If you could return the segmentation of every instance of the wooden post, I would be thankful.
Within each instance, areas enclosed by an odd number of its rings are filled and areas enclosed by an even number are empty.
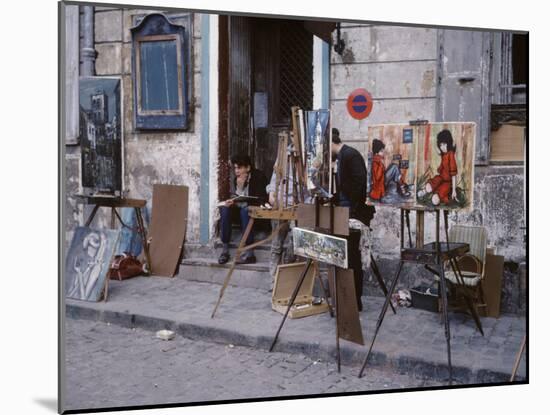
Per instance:
[[[424,213],[426,213],[422,210],[417,210],[416,213],[416,248],[419,249],[423,247],[424,245]]]

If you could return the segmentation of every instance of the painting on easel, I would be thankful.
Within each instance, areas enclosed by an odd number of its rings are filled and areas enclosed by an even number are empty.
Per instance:
[[[306,126],[305,139],[306,164],[307,180],[307,189],[312,194],[316,194],[322,197],[329,197],[330,182],[331,178],[330,169],[330,145],[331,139],[330,114],[330,110],[317,110],[315,111],[305,111],[305,122]]]
[[[292,231],[294,247],[294,254],[329,264],[335,265],[342,268],[348,268],[347,247],[347,239],[335,237],[334,236],[316,232],[301,228],[295,227]]]
[[[66,259],[65,274],[65,294],[67,298],[90,301],[100,301],[105,285],[107,273],[109,269],[119,237],[119,231],[93,229],[86,227],[78,227],[75,231]]]
[[[475,123],[460,123],[435,123],[418,126],[418,146],[417,169],[416,201],[418,205],[430,208],[439,208],[461,210],[471,210],[473,201],[474,176],[473,178],[476,125]]]
[[[404,124],[373,125],[368,127],[368,174],[367,187],[368,201],[373,204],[399,206],[413,205],[415,201],[416,155],[416,136],[414,127]]]
[[[123,178],[122,167],[122,148],[121,95],[122,87],[120,78],[94,77],[82,77],[79,81],[79,124],[81,145],[82,175],[82,187],[88,189],[86,193],[94,194],[98,193],[111,194],[122,191],[122,182]]]

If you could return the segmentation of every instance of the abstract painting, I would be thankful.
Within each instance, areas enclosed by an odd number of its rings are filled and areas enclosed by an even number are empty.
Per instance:
[[[474,176],[473,178],[476,128],[476,123],[460,123],[436,123],[418,126],[418,145],[416,195],[416,203],[422,207],[461,210],[471,210],[473,201]]]
[[[86,227],[77,227],[74,234],[66,259],[65,274],[65,294],[67,298],[90,301],[100,301],[105,284],[106,277],[119,237],[119,231],[93,229]]]
[[[416,141],[415,128],[406,124],[392,124],[390,125],[374,125],[368,127],[368,172],[367,189],[368,201],[374,204],[399,206],[403,207],[413,205],[415,201],[416,155]]]
[[[306,129],[305,140],[307,187],[311,194],[318,195],[322,197],[330,197],[331,176],[330,171],[330,143],[331,139],[330,114],[330,110],[317,110],[315,111],[305,111],[305,119]]]
[[[325,263],[335,265],[342,268],[348,268],[347,247],[347,240],[329,235],[312,231],[306,229],[295,227],[293,230],[294,254],[316,260]]]
[[[82,186],[91,190],[92,193],[109,193],[122,192],[122,154],[121,89],[121,78],[91,77],[82,77],[79,81],[79,132],[81,144],[82,180]]]

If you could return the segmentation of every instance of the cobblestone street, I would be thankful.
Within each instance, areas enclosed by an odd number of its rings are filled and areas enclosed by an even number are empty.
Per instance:
[[[435,381],[379,369],[369,368],[363,378],[357,379],[358,367],[343,367],[339,375],[335,362],[317,361],[302,355],[266,351],[243,347],[195,341],[178,336],[174,340],[166,341],[155,338],[155,333],[139,329],[129,329],[101,322],[67,319],[66,352],[66,409],[75,409],[191,402],[360,391],[386,390],[439,385]]]

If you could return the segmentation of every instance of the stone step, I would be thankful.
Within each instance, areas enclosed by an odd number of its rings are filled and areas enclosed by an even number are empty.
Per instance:
[[[183,258],[186,259],[209,258],[217,260],[222,251],[222,242],[216,242],[213,246],[203,245],[195,243],[186,243],[184,246],[184,254]],[[258,262],[269,264],[271,252],[271,247],[270,243],[258,246],[254,250],[254,254],[256,257]],[[238,241],[229,244],[231,258],[233,258],[238,245]]]
[[[231,262],[221,265],[217,263],[217,254],[215,257],[199,258],[185,258],[181,263],[177,277],[190,281],[206,282],[218,284],[222,285],[226,277],[231,266]],[[266,290],[270,290],[271,280],[269,272],[269,263],[265,262],[260,262],[253,264],[237,265],[230,279],[229,285],[234,286],[243,287]]]

